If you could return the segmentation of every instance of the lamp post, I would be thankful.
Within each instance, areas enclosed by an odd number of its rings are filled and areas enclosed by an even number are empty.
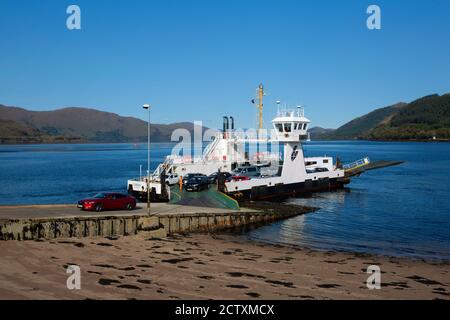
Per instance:
[[[148,110],[148,155],[147,174],[147,212],[149,216],[150,214],[150,106],[149,104],[145,104],[144,103],[143,108]]]

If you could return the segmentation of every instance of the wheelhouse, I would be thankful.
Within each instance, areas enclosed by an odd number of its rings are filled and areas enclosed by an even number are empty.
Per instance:
[[[310,120],[304,117],[304,111],[302,107],[297,107],[297,110],[282,110],[277,113],[277,117],[272,120],[273,127],[276,131],[277,137],[280,141],[286,142],[293,141],[300,141],[307,140],[308,136],[307,132]]]

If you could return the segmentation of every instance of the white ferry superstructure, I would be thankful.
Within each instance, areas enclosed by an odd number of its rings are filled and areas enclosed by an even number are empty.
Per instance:
[[[276,140],[283,146],[283,159],[279,164],[276,174],[269,176],[261,176],[249,179],[234,179],[224,182],[222,187],[224,192],[239,200],[262,200],[280,197],[294,196],[302,193],[327,190],[331,190],[341,188],[350,181],[345,176],[345,171],[334,164],[332,157],[313,157],[305,158],[302,143],[308,140],[308,135],[307,131],[310,120],[304,116],[304,112],[302,108],[286,110],[279,111],[276,117],[272,120],[273,130]]]
[[[235,130],[234,117],[224,117],[222,132],[218,131],[211,142],[205,148],[201,156],[192,158],[191,156],[168,155],[165,159],[150,176],[150,181],[158,184],[162,173],[183,176],[189,173],[197,173],[209,175],[215,172],[233,172],[234,168],[249,166],[259,166],[261,175],[242,179],[233,179],[219,182],[218,189],[239,200],[250,199],[254,200],[295,195],[306,192],[325,190],[330,190],[343,187],[350,180],[345,178],[344,170],[335,165],[332,157],[304,157],[302,143],[309,140],[308,128],[311,121],[305,117],[303,108],[299,107],[291,109],[278,110],[277,116],[272,120],[272,129],[263,134],[262,121],[262,113],[264,90],[262,84],[257,88],[258,111],[259,125],[257,130],[248,132]],[[265,145],[269,144],[282,148],[283,152],[272,151],[257,152],[251,156],[245,147],[250,144]],[[137,181],[129,180],[129,189],[136,185]],[[138,185],[135,189],[144,193],[145,187]]]

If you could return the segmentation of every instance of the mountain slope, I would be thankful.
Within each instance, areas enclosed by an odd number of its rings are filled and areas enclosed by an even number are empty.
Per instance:
[[[336,129],[331,129],[319,127],[313,127],[309,129],[308,130],[308,131],[312,140],[321,140],[325,138],[325,139],[332,134],[335,130]]]
[[[131,117],[122,117],[116,114],[83,108],[66,108],[53,111],[29,111],[25,109],[0,105],[0,143],[36,143],[73,142],[138,142],[147,140],[147,122]],[[450,139],[450,93],[440,96],[435,94],[418,99],[408,104],[400,103],[391,106],[380,108],[347,123],[335,130],[316,127],[309,129],[312,140],[318,140],[366,139],[373,140],[424,140],[439,139],[446,140]],[[176,129],[183,128],[193,132],[193,124],[188,122],[169,124],[151,124],[151,137],[154,142],[170,141],[171,134]]]
[[[398,103],[391,106],[386,107],[377,109],[363,116],[357,118],[347,123],[335,130],[332,134],[334,138],[339,139],[349,139],[365,137],[373,128],[388,120],[392,116],[407,105],[406,103]]]
[[[0,119],[0,143],[11,141],[13,143],[36,143],[46,138],[44,134],[38,130],[26,125],[13,121]]]
[[[84,108],[66,108],[53,111],[31,111],[21,108],[0,105],[0,119],[1,123],[0,138],[0,143],[21,143],[76,142],[135,142],[147,140],[147,122],[131,117],[122,117],[117,114]],[[169,141],[172,131],[179,128],[184,128],[192,132],[194,124],[185,122],[186,123],[162,124],[151,124],[151,140],[157,142],[164,141]]]
[[[450,139],[450,94],[446,94],[441,96],[435,94],[420,98],[410,103],[399,103],[386,107],[377,109],[363,116],[357,118],[347,123],[335,130],[315,130],[319,132],[312,133],[314,128],[310,129],[312,138],[327,140],[361,139],[376,140],[427,140],[436,139],[446,140]]]
[[[375,139],[417,139],[421,140],[434,139],[450,139],[450,93],[440,96],[436,94],[423,97],[410,103],[395,114],[387,121],[377,126],[370,131],[366,138]]]

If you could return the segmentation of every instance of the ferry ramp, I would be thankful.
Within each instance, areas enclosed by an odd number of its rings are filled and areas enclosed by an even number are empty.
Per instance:
[[[381,160],[380,160],[372,162],[366,163],[359,165],[355,165],[354,167],[350,167],[346,169],[345,168],[345,173],[346,177],[358,176],[359,175],[364,172],[371,170],[378,169],[386,167],[398,165],[403,163],[405,161],[395,161]]]
[[[171,188],[171,199],[169,203],[174,204],[188,206],[216,208],[239,210],[239,205],[237,201],[225,194],[217,190],[215,185],[206,190],[195,192],[189,192],[184,190],[180,190],[178,186],[176,186]]]

